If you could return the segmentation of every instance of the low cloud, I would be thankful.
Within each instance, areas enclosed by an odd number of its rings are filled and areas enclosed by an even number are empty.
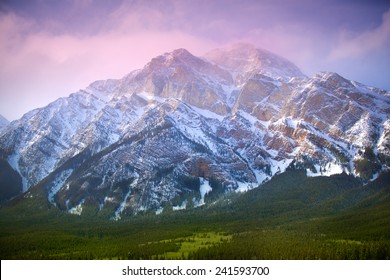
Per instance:
[[[336,45],[332,50],[329,55],[329,60],[334,61],[341,60],[339,59],[353,58],[368,54],[372,54],[372,52],[384,51],[388,51],[390,48],[390,9],[383,16],[381,25],[376,28],[369,30],[359,34],[354,34],[350,32],[346,31],[341,32],[339,40]]]
[[[302,68],[303,72],[310,75],[319,70],[338,71],[332,66],[337,66],[340,59],[357,58],[379,50],[389,49],[390,33],[390,10],[383,15],[382,24],[376,28],[359,34],[344,30],[338,38],[338,26],[325,16],[325,22],[317,21],[313,24],[313,11],[317,11],[318,5],[306,0],[297,0],[286,7],[285,1],[247,1],[245,5],[237,1],[155,1],[146,6],[145,1],[128,1],[118,2],[86,0],[82,1],[70,0],[71,8],[65,9],[65,2],[58,1],[55,5],[46,5],[42,8],[33,6],[37,14],[22,13],[9,10],[0,13],[0,60],[2,64],[0,68],[0,113],[11,119],[19,118],[23,113],[34,108],[43,106],[61,96],[66,96],[98,79],[119,78],[131,71],[142,67],[152,58],[165,52],[178,48],[186,48],[196,55],[201,55],[213,48],[239,41],[249,42],[284,56]],[[325,15],[330,13],[327,9]]]
[[[51,32],[50,27],[41,26],[38,30],[34,21],[26,19],[10,12],[9,14],[0,15],[0,58],[2,65],[0,72],[0,113],[11,119],[19,118],[24,113],[34,108],[43,106],[61,96],[66,96],[98,79],[119,78],[133,70],[143,67],[152,57],[159,55],[163,52],[172,50],[179,47],[185,47],[197,54],[201,54],[210,49],[213,44],[209,41],[192,36],[176,30],[166,30],[158,31],[153,28],[135,28],[133,23],[131,30],[125,28],[132,21],[127,17],[122,17],[123,21],[118,22],[122,28],[114,29],[105,28],[103,31],[93,34],[81,36],[77,34],[63,32],[58,34]]]

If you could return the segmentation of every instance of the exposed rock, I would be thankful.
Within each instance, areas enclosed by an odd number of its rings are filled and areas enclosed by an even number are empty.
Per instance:
[[[20,188],[25,192],[34,187],[45,188],[49,201],[61,209],[68,210],[85,205],[111,209],[114,219],[123,214],[158,208],[174,199],[187,199],[186,194],[199,192],[199,178],[219,180],[225,191],[235,190],[244,184],[253,187],[285,170],[291,162],[307,162],[325,166],[329,162],[342,166],[341,170],[358,176],[353,163],[358,162],[365,147],[372,147],[376,157],[375,164],[381,160],[382,168],[389,168],[385,158],[390,155],[390,93],[349,81],[335,73],[323,72],[311,78],[305,77],[297,67],[285,59],[265,51],[242,45],[225,50],[215,50],[206,55],[206,59],[199,58],[182,49],[155,58],[142,69],[132,72],[120,80],[95,81],[86,89],[57,100],[43,108],[32,111],[0,130],[0,156],[4,163],[20,175]]]

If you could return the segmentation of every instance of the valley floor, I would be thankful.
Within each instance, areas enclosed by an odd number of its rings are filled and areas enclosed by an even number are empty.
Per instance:
[[[267,184],[243,194],[226,195],[216,201],[199,208],[162,214],[146,213],[116,221],[109,220],[106,216],[90,212],[79,217],[61,212],[54,207],[32,211],[19,203],[2,207],[0,211],[0,259],[289,259],[390,259],[390,209],[389,174],[385,174],[374,183],[364,185],[345,175],[326,178],[307,178],[302,172],[290,171],[280,175]]]

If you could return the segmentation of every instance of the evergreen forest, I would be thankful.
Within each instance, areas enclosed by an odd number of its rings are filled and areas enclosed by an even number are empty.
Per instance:
[[[67,213],[48,203],[44,193],[38,189],[31,193],[30,197],[20,196],[3,205],[0,210],[0,259],[194,259],[281,259],[285,260],[324,259],[390,259],[390,172],[383,173],[373,182],[364,183],[359,179],[344,174],[327,177],[308,178],[303,170],[290,170],[276,176],[268,182],[252,190],[242,193],[223,193],[206,196],[206,204],[200,207],[177,211],[164,211],[158,215],[153,211],[140,212],[136,215],[123,216],[119,221],[113,221],[105,211],[99,211],[93,207],[86,207],[80,216]]]

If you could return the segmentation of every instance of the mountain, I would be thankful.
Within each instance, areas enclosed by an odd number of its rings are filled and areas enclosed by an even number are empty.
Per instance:
[[[265,50],[258,49],[251,45],[243,43],[239,43],[231,46],[232,47],[221,49],[216,49],[206,53],[204,57],[208,60],[228,70],[232,73],[236,81],[236,84],[243,83],[252,76],[258,74],[262,74],[277,80],[281,79],[287,82],[289,79],[297,77],[305,77],[299,68],[286,59]]]
[[[227,191],[243,191],[254,188],[287,169],[307,169],[307,176],[330,175],[345,172],[367,181],[375,179],[379,172],[388,169],[390,154],[390,92],[366,86],[346,79],[335,73],[322,72],[309,79],[291,62],[267,51],[241,44],[227,49],[215,49],[200,59],[182,48],[154,58],[142,69],[131,72],[121,79],[98,81],[66,98],[61,98],[42,108],[30,112],[0,131],[0,158],[5,172],[0,174],[0,192],[4,201],[21,192],[27,200],[38,190],[43,191],[49,202],[62,210],[79,215],[87,207],[110,211],[115,220],[126,214],[133,214],[146,210],[153,210],[159,213],[165,208],[179,209],[203,205],[206,196],[216,196]],[[9,183],[9,176],[3,175],[12,173],[14,180]],[[12,188],[12,196],[7,192]]]

